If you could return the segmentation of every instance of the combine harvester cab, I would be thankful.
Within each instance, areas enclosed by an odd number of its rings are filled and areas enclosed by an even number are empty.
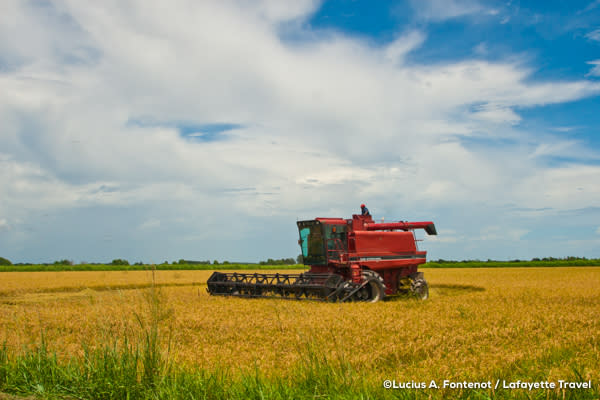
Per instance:
[[[311,269],[303,274],[229,273],[215,272],[208,280],[208,292],[212,295],[251,297],[276,297],[292,299],[309,299],[331,301],[357,301],[376,302],[382,300],[386,295],[411,294],[423,300],[428,298],[428,287],[422,272],[418,272],[418,266],[426,262],[426,252],[418,249],[413,229],[423,229],[430,235],[437,235],[434,222],[407,222],[375,223],[370,215],[353,215],[353,219],[331,218],[318,218],[314,220],[298,221],[299,241],[304,262]]]

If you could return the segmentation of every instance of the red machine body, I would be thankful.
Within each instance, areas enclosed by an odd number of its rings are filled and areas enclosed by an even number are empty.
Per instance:
[[[383,279],[386,295],[397,294],[401,281],[405,278],[413,277],[417,274],[418,266],[426,262],[426,251],[419,251],[413,229],[423,229],[429,234],[437,234],[434,223],[430,221],[420,222],[409,222],[375,223],[370,215],[353,215],[353,219],[331,218],[319,218],[309,221],[299,221],[300,241],[306,265],[310,266],[310,273],[333,273],[341,275],[346,279],[358,284],[362,279],[362,273],[365,269],[377,272]],[[313,246],[302,246],[303,241],[312,239],[302,235],[302,229],[310,225],[315,232],[320,224],[323,238],[315,237]],[[323,242],[325,257],[311,257],[311,250],[318,253],[317,242]]]

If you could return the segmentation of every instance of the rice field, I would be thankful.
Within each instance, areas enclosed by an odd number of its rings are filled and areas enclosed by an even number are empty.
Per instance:
[[[0,274],[0,340],[11,354],[39,345],[41,339],[61,359],[83,356],[85,348],[99,348],[120,338],[133,338],[156,318],[160,331],[160,350],[165,357],[184,368],[226,372],[233,378],[256,372],[267,379],[288,379],[292,383],[299,366],[308,358],[316,356],[347,367],[362,377],[375,390],[381,391],[383,380],[424,382],[450,380],[484,381],[497,379],[535,381],[579,380],[592,382],[596,395],[600,381],[600,267],[571,267],[567,268],[519,268],[423,269],[430,288],[430,298],[424,302],[408,299],[393,299],[375,304],[302,302],[279,300],[212,297],[206,293],[206,280],[213,271],[157,271],[153,274],[147,271],[41,272],[6,272]],[[148,288],[154,280],[161,301],[157,304],[148,301]]]

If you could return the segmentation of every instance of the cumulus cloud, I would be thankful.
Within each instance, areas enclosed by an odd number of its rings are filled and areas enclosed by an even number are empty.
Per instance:
[[[2,6],[14,16],[0,21],[0,52],[7,67],[0,75],[1,156],[0,185],[3,189],[0,213],[31,220],[33,210],[83,210],[95,207],[139,210],[130,214],[138,231],[163,230],[175,224],[186,238],[205,237],[207,225],[213,229],[199,251],[212,251],[217,240],[237,232],[255,232],[258,217],[282,221],[326,214],[345,216],[358,204],[369,201],[371,212],[404,218],[404,212],[442,214],[442,207],[462,207],[484,211],[515,201],[557,209],[592,205],[599,194],[590,182],[600,180],[599,168],[575,163],[548,168],[539,159],[555,155],[566,147],[576,160],[583,150],[577,142],[566,144],[554,137],[520,130],[520,109],[577,100],[600,93],[600,83],[584,80],[539,82],[530,79],[535,69],[517,61],[488,61],[467,59],[430,65],[404,63],[407,54],[425,44],[426,31],[408,31],[379,47],[340,33],[308,31],[299,21],[308,18],[319,5],[313,1],[295,2],[292,8],[277,1],[249,2],[240,1],[206,2],[185,1],[172,5],[144,1],[88,3],[67,0],[57,3],[9,2]],[[442,14],[436,1],[419,4],[423,17],[440,20],[482,11],[480,3],[453,1]],[[232,126],[224,135],[212,136],[183,135],[180,126]],[[280,36],[281,29],[294,29],[296,40],[288,42]],[[585,188],[575,202],[567,196],[579,187]]]

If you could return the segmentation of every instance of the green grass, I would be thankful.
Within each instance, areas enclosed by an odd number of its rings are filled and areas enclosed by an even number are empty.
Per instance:
[[[428,398],[493,399],[525,398],[530,399],[598,399],[600,393],[595,385],[593,390],[487,390],[383,389],[380,380],[362,376],[341,358],[330,360],[321,355],[316,348],[309,346],[304,349],[304,361],[297,366],[294,380],[277,377],[266,378],[259,370],[237,375],[228,370],[186,369],[173,364],[148,342],[138,347],[126,341],[92,351],[86,350],[84,357],[61,361],[47,349],[42,340],[41,346],[12,356],[5,347],[0,348],[0,391],[18,395],[32,395],[46,399],[261,399],[424,399]],[[502,376],[509,381],[519,379],[513,375],[513,379],[504,370]],[[580,381],[575,371],[573,376],[564,378]],[[485,381],[489,378],[475,379],[466,380]],[[436,382],[441,387],[443,377]]]
[[[258,371],[234,377],[230,371],[185,370],[170,363],[148,347],[140,349],[127,344],[86,353],[83,358],[61,363],[54,354],[50,353],[43,345],[16,357],[10,357],[5,349],[0,349],[0,390],[7,393],[26,395],[32,394],[45,398],[126,399],[248,399],[367,398],[376,398],[369,394],[370,388],[358,377],[349,372],[340,370],[333,363],[309,357],[305,365],[299,366],[297,377],[293,383],[281,378],[267,379]]]

